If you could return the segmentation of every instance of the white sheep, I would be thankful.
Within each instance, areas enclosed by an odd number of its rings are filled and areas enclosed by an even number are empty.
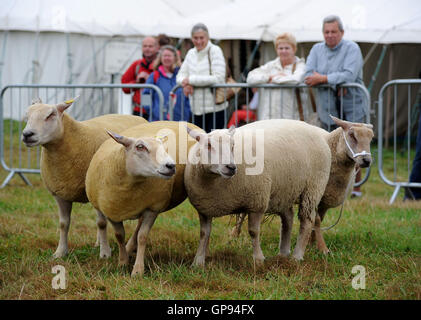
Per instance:
[[[300,231],[293,256],[298,260],[302,260],[316,215],[316,209],[325,189],[329,176],[331,161],[330,149],[326,142],[316,131],[321,129],[296,120],[264,120],[245,125],[236,130],[235,138],[229,140],[225,137],[234,132],[226,130],[216,130],[208,134],[191,131],[190,135],[199,142],[190,150],[189,159],[185,172],[185,184],[190,201],[198,210],[200,221],[200,243],[193,264],[203,267],[208,246],[212,218],[220,216],[244,212],[248,214],[248,227],[253,246],[253,258],[257,265],[263,263],[264,256],[260,246],[260,224],[265,213],[279,214],[291,208],[295,202],[299,204]],[[231,150],[233,146],[237,146],[251,132],[256,138],[252,144],[244,143],[244,151],[236,153],[236,163],[240,155],[246,156],[248,148],[258,157],[263,157],[264,165],[260,174],[251,175],[246,173],[247,168],[243,161],[235,166],[230,155],[230,161],[220,161],[216,164],[208,164],[200,160],[203,155],[214,157],[219,150],[218,141],[222,140],[227,146],[222,146],[222,150]],[[257,140],[259,130],[264,130],[264,141]],[[259,144],[264,146],[264,152],[257,152]],[[233,176],[229,179],[223,179],[231,174]]]
[[[314,233],[318,249],[327,254],[329,251],[324,241],[320,225],[328,209],[336,207],[342,204],[345,201],[347,186],[354,181],[350,181],[354,176],[356,166],[363,168],[369,167],[372,160],[370,152],[370,144],[374,135],[371,124],[357,123],[347,122],[332,116],[331,117],[338,127],[326,136],[327,142],[332,152],[332,162],[329,180],[326,189],[317,209],[317,215],[315,220]]]
[[[60,239],[58,247],[54,254],[55,258],[64,257],[68,252],[68,233],[70,225],[70,219],[73,202],[88,202],[85,190],[85,175],[92,157],[101,144],[109,137],[105,131],[105,127],[118,133],[132,126],[147,122],[143,118],[127,115],[110,114],[79,122],[74,119],[64,111],[74,103],[74,99],[55,105],[43,104],[39,99],[34,101],[26,113],[27,123],[22,133],[22,140],[27,147],[42,146],[40,163],[43,182],[58,204],[59,210]],[[98,211],[97,224],[98,229],[97,242],[100,246],[100,257],[109,257],[111,253],[106,234],[107,221]]]
[[[319,132],[326,140],[330,148],[332,157],[332,161],[328,184],[327,185],[322,198],[318,206],[314,229],[311,239],[315,239],[318,249],[324,253],[328,253],[329,251],[325,243],[320,225],[328,209],[336,207],[340,205],[344,202],[347,188],[351,182],[356,166],[363,168],[369,167],[371,163],[370,144],[374,135],[372,130],[373,126],[370,124],[347,122],[331,116],[338,128],[330,133],[321,129]],[[293,211],[292,208],[281,215],[282,223],[282,239],[280,244],[281,252],[285,255],[289,254],[290,246],[290,236],[293,218]],[[232,236],[238,236],[241,231],[241,226],[246,214],[242,214],[237,217],[236,224],[232,232]]]
[[[194,144],[194,140],[187,141],[187,135],[183,125],[182,131],[184,136],[179,135],[179,123],[170,121],[158,121],[130,128],[119,135],[112,135],[114,140],[110,139],[101,146],[93,157],[86,176],[86,189],[89,200],[97,210],[103,213],[111,222],[115,230],[115,234],[119,244],[119,265],[128,265],[128,254],[137,246],[137,254],[135,264],[132,270],[132,276],[144,274],[144,254],[148,235],[159,213],[169,210],[184,201],[187,195],[184,186],[184,171],[185,165],[180,160],[183,143],[185,147],[185,157],[189,148]],[[125,248],[125,233],[123,222],[129,219],[139,219],[138,227]],[[168,134],[165,144],[169,149],[170,157],[165,151],[162,145],[155,137],[164,135]],[[201,129],[191,124],[187,125],[201,132]]]

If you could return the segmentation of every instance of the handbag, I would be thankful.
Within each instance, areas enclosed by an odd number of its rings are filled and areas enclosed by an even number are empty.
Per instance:
[[[229,100],[235,96],[241,89],[242,88],[216,88],[215,93],[215,104],[221,104]],[[238,83],[232,78],[233,77],[228,75],[229,73],[228,66],[226,66],[226,74],[225,83],[230,84],[234,84]],[[211,61],[209,52],[210,50],[209,48],[208,55],[208,59],[209,65],[210,75],[212,75]],[[210,89],[212,93],[212,88],[210,88]]]

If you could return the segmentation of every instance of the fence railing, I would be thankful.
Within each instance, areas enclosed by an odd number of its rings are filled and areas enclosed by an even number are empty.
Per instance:
[[[379,93],[378,102],[378,169],[380,177],[386,184],[395,187],[394,191],[390,200],[390,205],[394,202],[401,188],[421,188],[421,183],[417,182],[409,182],[409,178],[411,169],[411,146],[414,142],[411,138],[413,129],[417,124],[421,105],[421,79],[402,79],[400,80],[392,80],[383,85]],[[398,138],[398,121],[397,113],[402,114],[403,112],[397,109],[398,104],[399,92],[406,92],[407,105],[406,120],[406,133],[404,141],[399,143]],[[391,135],[393,142],[393,167],[385,169],[389,172],[385,172],[384,163],[384,159],[385,155],[383,146],[384,140],[387,141]],[[401,144],[406,155],[405,159],[406,169],[403,169],[404,165],[398,158],[399,154],[398,145]],[[393,122],[392,129],[392,135],[384,131],[389,127],[389,122]],[[385,105],[393,105],[392,112],[385,112]],[[389,103],[385,103],[385,93],[390,94],[387,98]],[[418,86],[418,90],[412,90],[414,86]],[[415,99],[413,95],[414,91],[417,93]]]
[[[96,84],[82,85],[75,84],[71,85],[9,85],[2,88],[0,95],[0,161],[3,168],[9,173],[1,185],[0,188],[5,187],[16,173],[29,185],[31,184],[24,174],[40,173],[40,147],[34,148],[25,148],[21,140],[21,136],[24,126],[23,118],[27,109],[33,98],[40,98],[44,103],[51,104],[55,104],[79,95],[80,97],[68,111],[71,116],[80,121],[86,120],[101,115],[112,113],[122,113],[119,103],[122,99],[122,88],[129,88],[133,89],[148,88],[156,92],[159,100],[159,109],[163,110],[164,97],[159,87],[151,84],[135,84],[131,85],[109,84]]]
[[[104,114],[111,113],[122,113],[118,102],[123,94],[122,88],[140,89],[151,88],[159,99],[159,119],[170,119],[174,119],[175,100],[170,93],[169,104],[164,103],[165,99],[159,87],[151,84],[122,85],[116,84],[104,84],[76,85],[11,85],[3,88],[0,95],[0,160],[3,167],[9,174],[0,187],[5,187],[14,174],[18,174],[26,183],[30,184],[24,173],[39,173],[40,148],[25,148],[20,140],[24,124],[22,120],[24,114],[32,99],[40,97],[44,103],[54,104],[79,95],[81,96],[69,110],[70,115],[80,121]],[[217,88],[223,88],[226,97],[229,89],[235,88],[239,89],[229,101],[224,102],[224,128],[230,123],[238,124],[241,120],[239,111],[243,110],[246,116],[242,120],[246,123],[257,119],[284,118],[302,119],[311,122],[312,117],[320,115],[321,106],[327,106],[324,113],[336,115],[342,119],[346,113],[349,121],[370,122],[370,95],[365,87],[356,83],[348,83],[335,88],[325,85],[313,88],[314,102],[317,106],[318,113],[314,113],[309,87],[303,84],[297,85],[288,85],[264,84],[254,85],[243,83],[234,84],[219,84],[203,89],[203,99],[206,99],[205,90],[211,93],[215,99]],[[339,99],[335,98],[342,89],[351,90],[358,90],[358,95],[353,94],[350,102],[344,95],[339,95]],[[143,94],[141,107],[152,106],[152,99],[147,99]],[[252,109],[254,95],[251,91],[256,91],[259,98],[254,100],[258,102],[260,108]],[[368,168],[363,179],[355,184],[359,186],[366,182],[371,172]],[[192,118],[183,120],[196,122],[195,107],[192,103]],[[357,104],[366,106],[362,115],[357,113]],[[185,100],[181,99],[179,103],[183,113]],[[6,118],[17,119],[17,124],[12,121],[7,122]],[[182,89],[176,85],[171,93]],[[149,120],[153,119],[151,109],[149,115]],[[213,124],[215,125],[215,112],[213,112]],[[329,121],[325,129],[330,129]],[[196,124],[203,127],[204,122]],[[300,105],[303,111],[299,113]],[[203,122],[205,117],[200,117]],[[168,118],[162,116],[168,114]]]

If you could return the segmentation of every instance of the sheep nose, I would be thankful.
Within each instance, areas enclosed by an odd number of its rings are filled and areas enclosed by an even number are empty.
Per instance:
[[[363,158],[363,165],[362,163],[361,167],[366,168],[370,166],[371,164],[371,159]]]
[[[24,138],[28,138],[34,135],[34,132],[30,131],[23,131],[22,134]]]
[[[174,170],[175,168],[175,164],[171,163],[167,163],[166,165],[166,169],[167,168],[170,170]]]
[[[236,165],[232,164],[228,164],[230,165],[226,165],[226,166],[230,171],[235,172],[237,168]]]

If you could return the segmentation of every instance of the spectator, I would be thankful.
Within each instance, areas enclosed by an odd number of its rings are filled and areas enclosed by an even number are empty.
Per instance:
[[[247,83],[252,84],[261,84],[266,83],[283,84],[287,83],[292,84],[297,84],[303,80],[305,69],[305,59],[295,56],[296,50],[296,39],[291,33],[283,33],[276,38],[275,43],[275,47],[278,57],[274,60],[270,61],[262,66],[253,70],[248,74]],[[259,101],[258,118],[260,120],[276,118],[299,119],[299,114],[294,102],[295,98],[294,89],[273,89],[261,88],[259,95],[261,100]]]
[[[172,119],[175,121],[190,121],[191,114],[189,101],[180,88],[177,92],[175,96],[170,98],[170,92],[176,85],[176,76],[180,68],[181,63],[176,50],[172,45],[163,45],[153,65],[154,70],[145,83],[157,85],[162,91],[164,98],[163,112],[162,120],[171,120],[171,113],[169,107],[170,99],[175,99],[175,105],[173,111]],[[160,120],[159,100],[158,95],[155,90],[149,89],[148,88],[144,90],[144,94],[152,94],[152,121]]]
[[[171,40],[167,35],[163,34],[159,34],[157,37],[158,44],[159,48],[160,48],[166,45],[172,45]]]
[[[121,81],[124,84],[128,84],[145,83],[147,79],[152,72],[153,71],[152,64],[156,56],[158,49],[158,45],[156,39],[152,37],[145,37],[142,42],[142,59],[137,60],[133,62],[123,75]],[[147,119],[149,119],[149,109],[145,108],[141,108],[141,90],[137,89],[130,89],[124,88],[123,91],[127,94],[134,92],[132,99],[133,103],[133,114],[142,116]]]
[[[417,95],[415,104],[419,111],[418,130],[416,141],[416,152],[415,157],[413,160],[413,165],[410,176],[409,182],[421,183],[421,88]],[[405,195],[404,200],[421,200],[421,188],[405,188]],[[421,73],[420,71],[419,76],[421,80]]]
[[[226,68],[224,56],[221,48],[211,43],[207,27],[203,23],[199,23],[192,27],[191,35],[194,47],[188,51],[184,61],[177,76],[177,83],[181,85],[186,96],[191,96],[190,103],[193,116],[193,123],[203,128],[207,133],[214,129],[220,129],[225,127],[226,111],[228,103],[215,104],[213,93],[209,88],[210,85],[225,83]]]
[[[320,102],[318,112],[323,127],[328,130],[332,130],[336,128],[334,123],[329,116],[329,114],[348,121],[357,122],[363,122],[366,112],[366,108],[363,100],[358,88],[345,88],[338,90],[336,86],[348,82],[355,82],[363,85],[362,74],[363,61],[361,51],[359,47],[355,42],[343,39],[344,31],[343,25],[341,20],[338,16],[330,15],[323,20],[323,34],[325,41],[318,43],[313,46],[307,59],[305,83],[310,86],[322,84],[329,84],[331,88],[318,88]],[[362,196],[359,186],[353,190],[352,196]],[[357,182],[361,180],[361,174],[359,171],[356,177]],[[342,99],[343,117],[340,111]]]

